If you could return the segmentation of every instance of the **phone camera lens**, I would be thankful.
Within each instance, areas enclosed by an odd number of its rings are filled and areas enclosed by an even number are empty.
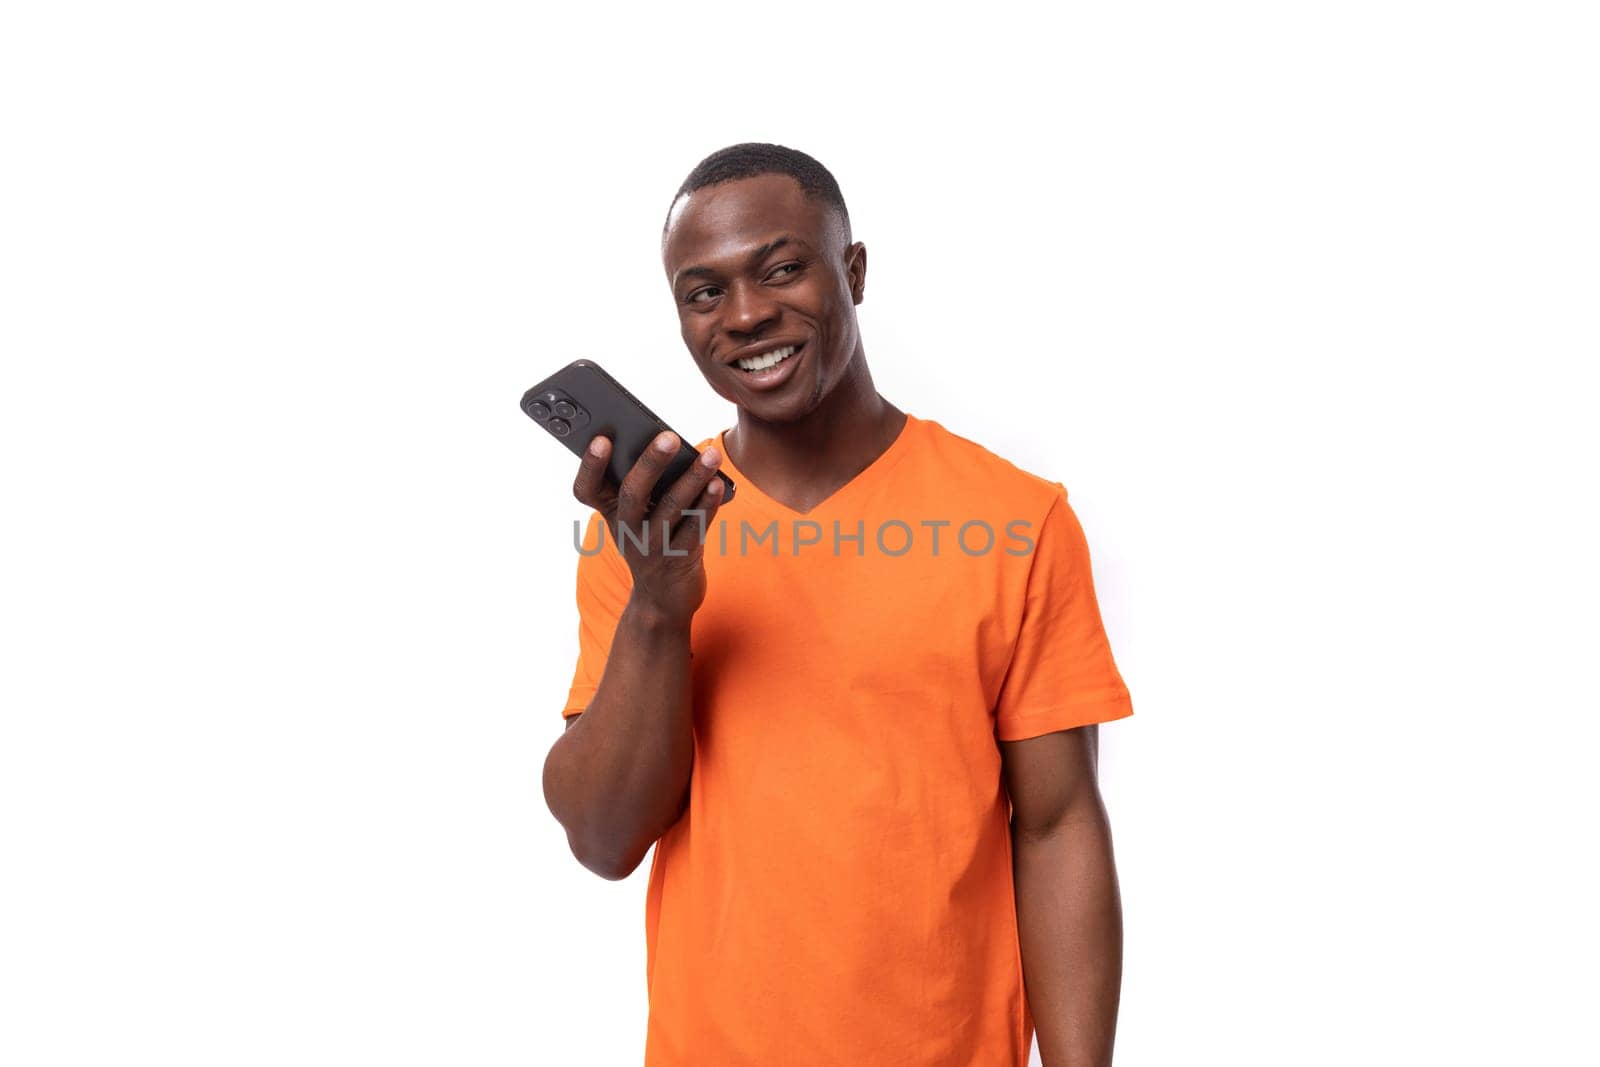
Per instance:
[[[555,403],[552,408],[555,415],[563,419],[572,419],[575,415],[577,410],[573,404],[564,400],[560,400]]]
[[[536,420],[541,421],[548,419],[551,413],[549,406],[541,401],[534,401],[528,405],[528,414]]]
[[[563,437],[570,433],[571,428],[569,423],[561,418],[557,417],[549,419],[547,426],[552,433],[559,437]]]

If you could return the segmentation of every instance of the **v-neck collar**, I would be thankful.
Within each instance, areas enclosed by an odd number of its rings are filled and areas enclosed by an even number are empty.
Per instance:
[[[890,444],[865,468],[808,511],[799,511],[775,499],[759,488],[732,460],[725,442],[726,429],[717,434],[717,446],[723,457],[722,466],[738,484],[738,500],[748,494],[758,498],[771,508],[798,518],[812,518],[862,490],[867,485],[882,478],[910,446],[910,442],[920,420],[908,412],[900,431]]]

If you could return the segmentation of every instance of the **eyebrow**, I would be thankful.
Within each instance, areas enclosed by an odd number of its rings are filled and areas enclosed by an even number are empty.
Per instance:
[[[792,243],[799,244],[803,243],[793,236],[785,234],[753,250],[746,259],[749,264],[758,263],[779,248]],[[717,272],[712,268],[700,265],[680,269],[674,281],[680,281],[688,277],[714,277]]]

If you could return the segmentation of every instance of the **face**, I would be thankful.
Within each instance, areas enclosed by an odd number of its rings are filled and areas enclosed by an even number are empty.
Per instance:
[[[739,407],[764,421],[794,421],[814,411],[847,374],[860,344],[855,308],[863,299],[867,253],[860,242],[846,246],[842,221],[831,207],[807,197],[797,182],[785,175],[763,175],[703,188],[680,200],[674,209],[663,245],[664,266],[676,303],[684,342],[712,389]]]

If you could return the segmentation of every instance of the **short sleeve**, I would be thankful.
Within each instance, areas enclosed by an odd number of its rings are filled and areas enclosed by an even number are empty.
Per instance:
[[[596,692],[607,661],[616,626],[630,594],[632,581],[626,564],[618,554],[599,512],[592,512],[583,536],[576,571],[576,601],[579,618],[579,653],[562,718],[568,718],[585,710]]]
[[[1086,537],[1060,483],[1054,483],[1060,491],[1041,522],[1033,549],[1019,634],[996,707],[996,738],[1003,741],[1017,740],[1133,715],[1131,698],[1114,660],[1096,600]]]

